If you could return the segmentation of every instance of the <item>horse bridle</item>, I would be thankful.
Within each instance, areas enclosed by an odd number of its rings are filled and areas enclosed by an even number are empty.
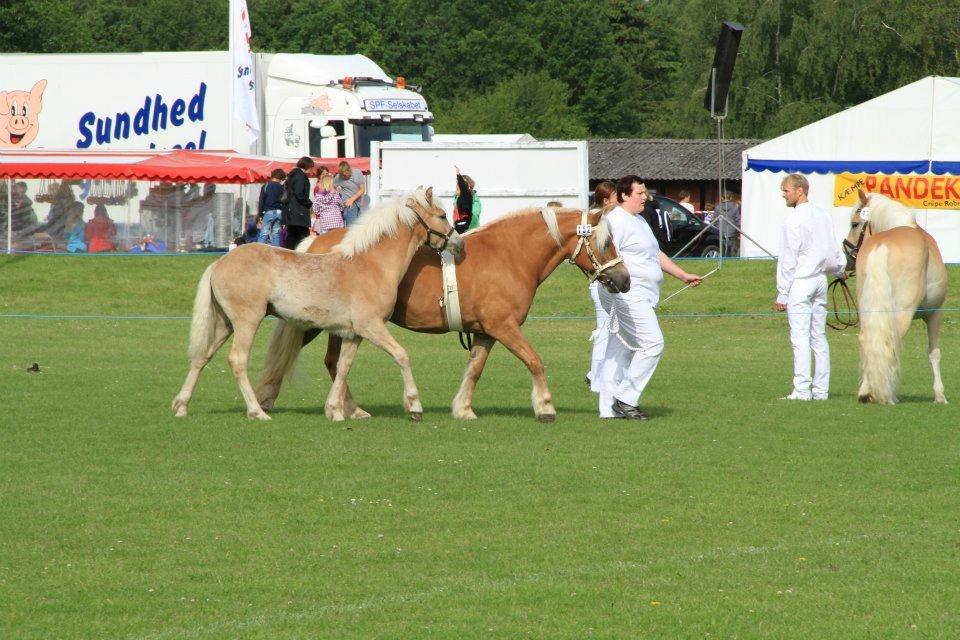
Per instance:
[[[623,262],[623,258],[619,256],[603,264],[600,263],[589,243],[589,238],[593,236],[594,228],[588,221],[588,214],[586,211],[581,214],[581,222],[577,225],[576,230],[578,241],[576,246],[569,259],[569,262],[578,266],[588,278],[589,282],[593,282],[602,276],[605,271]],[[593,271],[589,272],[576,263],[576,259],[580,252],[584,247],[593,267]]]
[[[845,238],[842,243],[842,247],[847,259],[847,270],[852,271],[855,266],[856,260],[870,224],[868,219],[861,224],[860,234],[855,245]]]
[[[446,248],[455,230],[452,226],[449,233],[444,234],[431,228],[422,218],[414,208],[410,207],[411,210],[415,215],[420,225],[423,226],[427,233],[424,243],[435,249],[438,253],[443,252]],[[435,235],[439,237],[444,241],[439,248],[431,246],[430,243],[431,237]]]

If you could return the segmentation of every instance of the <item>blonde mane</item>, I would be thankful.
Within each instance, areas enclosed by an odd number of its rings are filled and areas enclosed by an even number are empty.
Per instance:
[[[918,227],[913,210],[881,193],[869,193],[868,198],[868,204],[869,210],[868,217],[873,233],[877,233],[897,227]]]
[[[395,234],[400,223],[410,227],[417,223],[417,214],[406,203],[408,199],[414,198],[426,211],[434,207],[427,199],[423,188],[419,188],[411,194],[387,201],[363,213],[354,225],[350,227],[341,242],[334,246],[332,250],[337,251],[348,257],[364,252],[378,242],[382,237]]]

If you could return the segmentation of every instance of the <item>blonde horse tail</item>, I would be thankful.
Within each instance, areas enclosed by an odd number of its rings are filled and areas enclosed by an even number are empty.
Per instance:
[[[293,369],[302,347],[305,331],[290,323],[282,320],[278,320],[267,350],[267,357],[264,368],[255,386],[255,393],[262,407],[266,410],[271,409],[278,395],[280,387],[284,378],[292,375]]]
[[[898,318],[892,281],[889,271],[889,252],[886,246],[880,245],[865,257],[866,261],[861,277],[859,302],[860,324],[859,343],[860,347],[861,383],[858,395],[860,401],[884,404],[896,403],[896,391],[899,368],[901,342],[898,325]]]
[[[189,357],[194,360],[207,357],[210,348],[216,339],[218,322],[227,322],[214,298],[211,286],[212,272],[217,263],[212,263],[204,272],[199,283],[195,299],[190,333],[189,352]]]

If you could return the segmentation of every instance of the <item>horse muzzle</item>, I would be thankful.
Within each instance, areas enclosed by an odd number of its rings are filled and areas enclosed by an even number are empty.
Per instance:
[[[603,286],[611,293],[624,293],[630,290],[630,276],[628,270],[621,264],[605,273],[599,278]]]
[[[464,242],[461,236],[454,230],[451,235],[448,237],[445,250],[450,252],[456,258],[460,258],[464,252]]]

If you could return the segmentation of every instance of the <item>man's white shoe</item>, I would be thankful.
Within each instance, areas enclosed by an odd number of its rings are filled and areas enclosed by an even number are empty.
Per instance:
[[[807,401],[811,400],[811,396],[807,395],[802,395],[794,392],[786,396],[779,398],[781,400],[788,400]]]
[[[812,400],[817,401],[823,401],[828,400],[828,394],[815,394],[813,395],[812,396]]]

